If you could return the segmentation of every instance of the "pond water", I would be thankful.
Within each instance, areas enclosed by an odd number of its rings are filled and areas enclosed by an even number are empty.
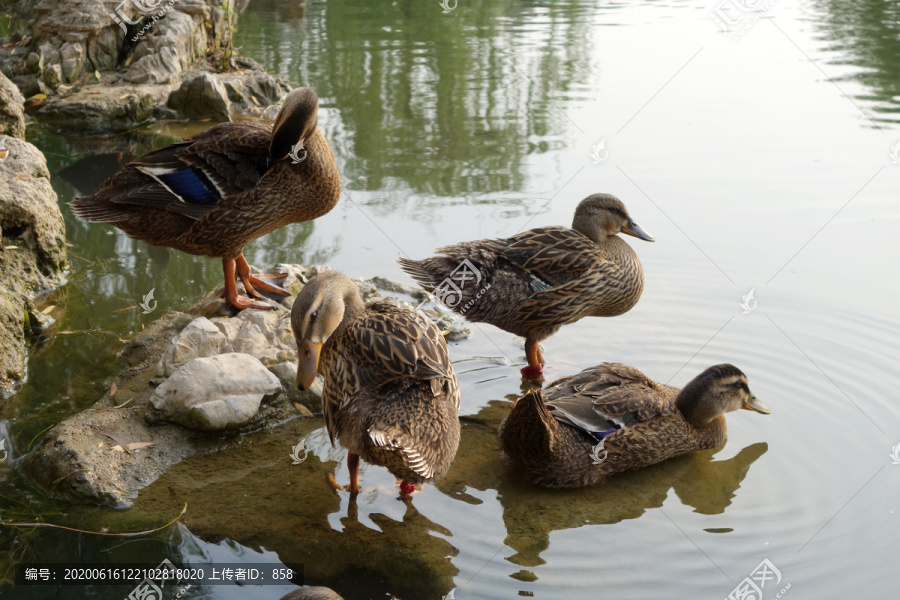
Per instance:
[[[900,250],[900,7],[891,1],[697,2],[462,1],[447,14],[434,2],[311,1],[304,3],[253,0],[240,15],[236,45],[268,69],[318,91],[321,123],[336,155],[346,195],[332,212],[312,223],[290,226],[253,243],[245,253],[253,265],[325,263],[354,277],[380,276],[411,283],[394,262],[396,256],[425,257],[441,244],[508,235],[539,224],[569,224],[577,201],[596,191],[616,194],[657,243],[628,239],[645,265],[646,287],[640,304],[621,318],[583,320],[545,341],[548,380],[606,361],[631,363],[656,380],[681,386],[711,363],[732,362],[746,372],[753,390],[774,414],[731,413],[726,445],[609,479],[607,484],[584,490],[548,491],[532,487],[500,457],[495,428],[521,390],[522,340],[488,325],[472,325],[472,338],[450,345],[462,393],[463,442],[449,475],[406,502],[398,501],[392,477],[381,467],[365,467],[359,499],[335,493],[324,483],[327,471],[346,482],[345,452],[330,447],[320,418],[296,419],[275,430],[249,435],[233,450],[186,460],[141,493],[133,508],[122,511],[54,502],[23,483],[13,468],[46,428],[99,399],[118,367],[114,355],[128,338],[166,310],[186,308],[221,280],[221,262],[148,247],[107,226],[80,224],[63,203],[92,189],[128,158],[203,128],[209,124],[160,124],[118,141],[105,153],[97,140],[63,139],[34,127],[30,135],[48,156],[71,242],[69,283],[45,299],[58,323],[31,351],[28,382],[0,411],[0,432],[12,442],[9,459],[0,464],[3,519],[46,521],[89,530],[127,531],[159,527],[189,506],[178,525],[139,539],[104,538],[59,530],[0,529],[0,569],[20,560],[230,562],[303,564],[307,583],[332,586],[347,598],[440,599],[453,590],[456,598],[725,598],[766,559],[778,570],[762,596],[796,598],[895,597],[900,577],[889,561],[900,532],[900,460],[893,448],[900,444],[898,274]],[[209,586],[187,590],[182,598],[278,598],[292,587]],[[67,588],[65,598],[125,598],[128,588]],[[59,598],[59,589],[3,587],[0,594],[12,598]],[[153,287],[159,308],[147,316],[131,308]],[[300,465],[291,464],[290,448],[303,438],[312,452]],[[725,34],[709,13],[731,24]]]

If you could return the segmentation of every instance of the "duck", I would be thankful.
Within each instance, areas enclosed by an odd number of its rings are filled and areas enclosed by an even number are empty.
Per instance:
[[[307,586],[293,591],[282,597],[280,600],[343,600],[343,597],[333,590],[329,588],[320,586]]]
[[[398,259],[401,269],[450,308],[470,321],[487,323],[525,338],[525,351],[528,365],[520,371],[524,380],[542,381],[545,361],[539,344],[563,326],[589,316],[615,317],[629,311],[638,301],[643,291],[644,277],[641,262],[631,246],[616,234],[623,233],[651,242],[656,240],[630,217],[622,201],[610,194],[593,194],[582,200],[576,208],[571,228],[549,226],[532,229],[504,239],[484,239],[438,248],[439,255],[422,260]]]
[[[224,298],[234,309],[276,309],[274,305],[237,295],[236,277],[240,278],[248,295],[261,300],[258,289],[277,296],[289,295],[279,284],[285,276],[253,274],[242,250],[247,243],[289,224],[315,219],[329,212],[336,205],[342,190],[334,155],[317,121],[318,97],[312,89],[298,88],[288,93],[272,126],[256,120],[221,123],[185,140],[153,151],[133,161],[103,182],[93,195],[75,198],[69,204],[77,217],[86,222],[110,223],[134,238],[152,245],[168,247],[194,255],[222,258],[225,283]]]
[[[725,414],[740,408],[770,415],[772,411],[750,391],[746,375],[731,363],[708,367],[680,390],[651,380],[636,368],[618,363],[603,363],[574,375],[556,380],[543,390],[532,388],[516,401],[499,428],[499,437],[503,451],[523,469],[533,483],[550,488],[571,488],[591,485],[604,481],[608,475],[651,465],[691,451],[718,447],[725,441],[727,429]]]
[[[291,310],[291,324],[298,350],[297,387],[301,390],[310,389],[319,373],[323,376],[322,403],[325,424],[333,447],[336,439],[348,450],[349,486],[341,488],[329,473],[331,487],[359,494],[358,472],[360,457],[368,463],[386,467],[400,482],[401,496],[408,496],[421,484],[446,474],[458,448],[460,436],[459,408],[460,402],[459,387],[444,338],[432,321],[409,309],[384,301],[363,302],[358,288],[345,273],[326,271],[311,279],[298,293]]]

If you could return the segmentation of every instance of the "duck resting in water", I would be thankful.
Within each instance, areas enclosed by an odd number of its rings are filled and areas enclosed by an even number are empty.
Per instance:
[[[282,297],[288,293],[277,284],[285,275],[253,275],[242,251],[247,243],[289,224],[311,220],[328,213],[337,203],[342,189],[332,150],[317,123],[318,98],[312,90],[299,87],[288,94],[272,127],[256,120],[222,123],[192,137],[142,156],[105,181],[93,195],[73,199],[70,204],[76,216],[84,221],[110,223],[132,237],[152,245],[165,246],[195,255],[223,258],[226,301],[235,308],[274,309],[272,305],[237,295],[236,277],[240,278],[248,295],[263,298],[256,288]]]
[[[717,447],[725,441],[727,426],[724,414],[741,408],[769,415],[771,410],[753,395],[743,372],[729,363],[712,366],[690,381],[682,390],[652,381],[634,367],[613,363],[604,363],[551,383],[545,390],[533,389],[517,400],[499,428],[500,442],[506,454],[522,467],[533,482],[546,487],[579,487],[601,482],[610,474],[643,467],[695,450]]]

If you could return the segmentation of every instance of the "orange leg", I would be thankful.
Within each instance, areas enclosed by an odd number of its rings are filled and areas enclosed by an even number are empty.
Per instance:
[[[224,298],[230,305],[239,310],[250,308],[265,310],[274,310],[276,306],[268,304],[257,302],[245,297],[238,295],[236,285],[236,263],[235,259],[223,258],[224,282]]]
[[[542,366],[544,359],[537,341],[532,339],[526,339],[525,349],[528,362],[528,366],[521,369],[522,379],[539,382],[543,380]]]
[[[348,453],[347,463],[350,474],[350,478],[349,491],[353,494],[358,494],[360,491],[358,480],[359,465],[360,461],[359,455],[352,453]]]
[[[342,486],[337,483],[332,473],[328,473],[327,478],[329,484],[337,491],[348,491],[352,494],[359,494],[360,490],[358,480],[358,476],[360,459],[359,455],[352,453],[348,453],[347,462],[350,473],[350,484],[347,486]]]
[[[287,296],[291,294],[278,285],[264,281],[268,278],[279,282],[288,276],[285,274],[273,274],[269,275],[261,274],[252,274],[249,265],[242,253],[236,260],[237,273],[249,295],[258,298],[262,298],[262,295],[258,293],[254,287],[258,287],[263,291],[280,296]]]

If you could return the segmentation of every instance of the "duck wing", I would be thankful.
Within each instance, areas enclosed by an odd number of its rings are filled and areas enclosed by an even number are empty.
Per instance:
[[[675,389],[654,382],[633,367],[616,363],[604,363],[580,373],[551,383],[544,392],[547,406],[556,419],[596,437],[602,437],[615,429],[627,429],[656,417],[671,414],[677,410],[674,405]]]
[[[502,257],[546,283],[546,289],[563,285],[592,267],[597,248],[596,244],[584,235],[571,229],[555,226],[549,226],[526,231],[506,240],[507,244],[501,249]]]
[[[517,308],[520,318],[531,323],[545,323],[550,327],[582,318],[586,310],[595,308],[597,301],[596,294],[598,289],[617,289],[624,274],[624,268],[615,262],[602,259],[594,242],[577,231],[561,227],[546,227],[530,230],[510,239],[510,244],[503,252],[503,256],[530,275],[533,294]]]
[[[351,323],[338,342],[343,350],[336,353],[335,364],[329,369],[330,379],[335,383],[323,389],[323,410],[327,428],[333,440],[335,414],[361,392],[376,394],[379,387],[401,379],[428,380],[435,397],[443,391],[455,402],[455,410],[459,411],[459,396],[454,391],[457,385],[444,338],[435,325],[425,318],[417,318],[415,313],[384,302],[368,304],[365,315]]]
[[[123,204],[162,209],[199,219],[215,207],[221,199],[252,189],[269,167],[268,146],[271,136],[271,129],[261,123],[244,122],[240,123],[223,123],[184,141],[154,151],[130,163],[122,173],[122,180],[115,176],[100,188],[108,187],[115,192],[109,199],[113,204]]]

